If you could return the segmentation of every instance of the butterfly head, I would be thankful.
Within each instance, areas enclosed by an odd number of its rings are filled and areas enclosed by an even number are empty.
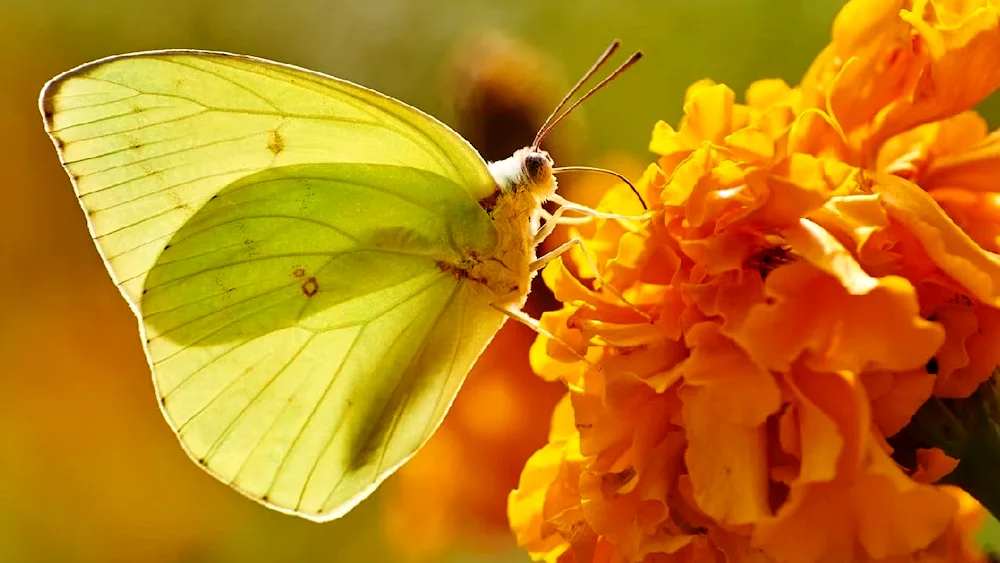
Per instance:
[[[553,166],[554,162],[548,152],[533,147],[529,147],[523,150],[522,163],[522,168],[524,179],[531,184],[543,184],[551,180]]]
[[[529,191],[543,200],[555,191],[555,183],[553,173],[553,160],[547,151],[541,150],[535,147],[526,147],[517,151],[509,158],[489,164],[489,169],[492,174],[501,193],[512,194]]]
[[[635,53],[607,77],[562,111],[569,101],[620,46],[620,42],[616,40],[605,51],[597,61],[571,89],[549,116],[538,131],[531,145],[521,149],[505,160],[489,163],[488,167],[498,187],[494,194],[479,201],[489,211],[501,195],[529,192],[535,196],[535,206],[554,195],[556,189],[553,162],[547,151],[538,148],[550,130],[584,101],[629,68],[642,57],[641,51]]]

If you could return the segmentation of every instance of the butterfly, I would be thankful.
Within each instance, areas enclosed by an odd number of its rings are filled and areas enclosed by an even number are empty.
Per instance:
[[[556,194],[555,172],[553,160],[539,145],[548,130],[585,99],[640,58],[639,52],[558,116],[558,112],[619,46],[616,40],[556,108],[531,145],[498,162],[487,163],[463,137],[422,111],[362,86],[305,69],[252,57],[205,51],[171,50],[118,55],[83,65],[49,80],[39,96],[44,123],[86,215],[90,232],[111,276],[136,315],[161,410],[189,456],[212,475],[267,507],[320,522],[342,517],[419,450],[441,423],[472,365],[509,317],[555,338],[522,312],[532,278],[542,266],[580,242],[572,241],[539,258],[534,250],[573,210],[585,217],[621,218],[571,203]],[[550,214],[541,207],[546,200],[560,206]]]

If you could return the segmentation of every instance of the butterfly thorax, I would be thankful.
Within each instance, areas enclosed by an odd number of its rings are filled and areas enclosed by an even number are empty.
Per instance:
[[[496,192],[479,202],[489,214],[498,234],[498,242],[493,253],[487,256],[471,256],[466,272],[469,279],[480,282],[492,295],[492,304],[506,308],[519,308],[524,305],[534,273],[529,267],[535,259],[535,236],[538,230],[542,203],[555,192],[556,184],[552,171],[552,160],[547,152],[528,147],[515,152],[510,158],[489,164],[489,168],[497,183]]]

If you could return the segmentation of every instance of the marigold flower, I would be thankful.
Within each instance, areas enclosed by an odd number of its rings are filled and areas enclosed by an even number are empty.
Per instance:
[[[587,363],[542,336],[531,349],[532,366],[543,379],[565,381],[570,391],[554,414],[549,443],[530,459],[508,503],[508,517],[518,540],[536,560],[567,562],[830,562],[983,561],[973,537],[986,512],[956,487],[934,484],[960,463],[937,448],[914,450],[914,464],[903,466],[890,442],[930,397],[969,397],[1000,363],[1000,257],[1000,133],[991,134],[971,108],[1000,85],[1000,6],[993,1],[852,0],[834,23],[833,39],[796,88],[774,79],[754,83],[740,105],[730,88],[705,80],[689,87],[680,127],[657,123],[649,148],[660,156],[637,185],[655,212],[649,222],[630,224],[601,220],[579,231],[594,250],[603,278],[656,320],[650,324],[617,299],[582,282],[593,276],[578,255],[550,265],[542,276],[564,308],[542,317],[543,325],[587,357]],[[618,211],[629,192],[623,187],[608,193],[600,206]]]

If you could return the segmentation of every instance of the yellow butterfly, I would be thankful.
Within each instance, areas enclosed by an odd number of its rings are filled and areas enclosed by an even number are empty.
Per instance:
[[[47,82],[39,100],[45,124],[87,216],[91,233],[111,275],[137,316],[162,411],[187,453],[212,475],[269,507],[322,522],[343,516],[418,451],[441,423],[470,368],[508,317],[548,334],[521,311],[536,271],[580,241],[570,242],[539,258],[534,250],[571,211],[590,217],[622,218],[568,202],[557,195],[554,173],[553,161],[539,146],[549,129],[586,98],[640,58],[638,53],[558,116],[558,112],[618,47],[615,41],[557,108],[530,145],[502,161],[487,164],[470,144],[444,124],[406,104],[350,82],[284,64],[233,54],[177,50],[126,54],[88,63]],[[546,200],[560,205],[550,216],[541,207]]]

